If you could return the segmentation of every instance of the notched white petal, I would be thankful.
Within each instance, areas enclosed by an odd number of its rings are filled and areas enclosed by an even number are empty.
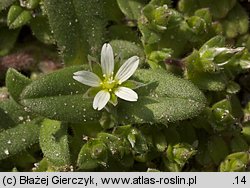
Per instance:
[[[84,72],[90,72],[88,71],[77,71],[79,72],[74,72],[73,75],[78,76],[82,76],[86,73]]]
[[[91,72],[87,71],[77,71],[79,72],[75,72],[73,78],[74,79],[82,83],[83,84],[93,87],[99,87],[101,82],[100,78],[95,74]]]
[[[93,108],[99,110],[103,109],[110,99],[110,94],[109,92],[105,90],[102,90],[98,92],[95,97],[93,103]]]
[[[127,101],[136,101],[138,100],[138,96],[136,92],[129,88],[125,87],[118,87],[115,92],[115,95],[118,97]]]
[[[111,75],[114,70],[114,59],[113,50],[110,44],[106,43],[102,46],[101,55],[101,65],[103,74],[107,75]]]
[[[119,68],[119,69],[115,76],[115,79],[119,80],[120,84],[121,83],[129,79],[134,73],[138,67],[139,63],[139,58],[138,56],[134,56],[130,58]]]

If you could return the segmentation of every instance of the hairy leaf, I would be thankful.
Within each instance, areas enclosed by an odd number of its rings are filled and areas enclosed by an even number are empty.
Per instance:
[[[212,136],[209,141],[208,144],[208,149],[209,155],[210,155],[212,159],[215,164],[219,164],[229,153],[228,145],[226,143],[221,137],[217,136]]]
[[[14,100],[18,102],[19,100],[20,95],[23,90],[27,85],[31,83],[31,80],[24,76],[14,69],[10,68],[7,73],[6,76],[6,85],[8,89],[9,92]]]
[[[0,112],[1,116],[0,117],[0,132],[1,130],[1,129],[5,129],[13,127],[19,124],[30,122],[32,119],[36,117],[34,114],[30,113],[30,112],[27,108],[20,105],[13,100],[12,99],[8,99],[10,100],[7,100],[0,102]]]
[[[101,166],[105,166],[107,162],[108,156],[108,149],[107,147],[101,140],[97,139],[92,139],[94,140],[90,140],[87,144],[83,145],[83,146],[78,156],[77,165],[79,169],[90,170],[92,170],[96,168]]]
[[[34,36],[42,42],[46,44],[53,44],[55,41],[53,37],[53,33],[51,32],[50,27],[48,22],[48,18],[44,16],[37,16],[31,20],[30,25],[32,31]]]
[[[72,0],[67,1],[61,0],[57,1],[51,0],[46,0],[44,1],[49,20],[50,25],[52,30],[54,34],[55,39],[60,49],[65,62],[67,65],[72,64],[81,64],[87,61],[87,54],[96,55],[100,50],[101,46],[103,42],[103,37],[105,33],[105,28],[106,22],[105,15],[103,10],[104,2],[97,0],[80,0],[82,1]]]
[[[40,126],[39,121],[41,120],[35,120],[29,123],[21,124],[20,124],[13,128],[8,129],[0,133],[0,160],[12,156],[21,152],[27,149],[31,146],[36,143],[38,143],[39,137],[39,130]]]
[[[124,59],[125,60],[135,55],[139,56],[141,62],[145,59],[144,54],[142,47],[138,44],[134,43],[136,42],[131,42],[123,40],[112,40],[110,43],[112,46],[114,50],[115,55],[121,56],[123,60]]]
[[[141,11],[141,9],[145,6],[148,1],[149,0],[126,0],[128,1],[121,0],[117,0],[117,2],[121,10],[126,16],[128,18],[133,20],[137,20],[139,18]]]
[[[219,0],[221,1],[213,0],[180,0],[178,3],[178,7],[181,12],[183,12],[188,15],[193,15],[194,11],[200,8],[209,8],[214,18],[218,19],[221,18],[225,17],[228,13],[234,6],[236,2],[236,0]]]
[[[248,152],[236,152],[238,153],[233,153],[227,156],[224,161],[222,161],[219,167],[219,171],[222,172],[242,172],[246,171],[246,168],[250,161],[250,156]]]
[[[249,25],[248,16],[247,12],[244,9],[241,5],[237,3],[235,7],[229,12],[227,16],[222,22],[223,29],[225,34],[228,38],[233,38],[238,36],[239,35],[245,34],[248,30]]]
[[[40,146],[44,155],[53,165],[57,166],[62,167],[66,166],[70,164],[70,157],[68,144],[67,131],[67,126],[64,124],[60,122],[52,120],[46,119],[45,119],[42,124],[40,131],[40,136],[39,138],[40,142]]]
[[[9,28],[14,29],[18,28],[26,24],[31,20],[32,16],[30,11],[26,10],[21,7],[17,5],[12,5],[8,13],[7,23],[8,23]]]
[[[193,117],[199,113],[205,105],[205,99],[203,95],[191,82],[174,76],[163,71],[141,70],[137,70],[134,79],[143,83],[148,84],[147,87],[142,87],[138,89],[139,99],[137,102],[128,102],[120,100],[117,107],[118,113],[118,123],[134,123],[157,122],[166,123]],[[90,88],[74,80],[73,79],[73,73],[84,68],[80,66],[78,67],[70,67],[47,75],[33,82],[26,87],[25,88],[20,95],[21,99],[20,103],[24,106],[29,108],[33,112],[52,119],[71,122],[77,122],[92,121],[101,117],[102,113],[93,109],[92,104],[93,99],[83,95]]]
[[[1,11],[9,6],[15,2],[17,0],[1,0],[0,3],[0,11]]]

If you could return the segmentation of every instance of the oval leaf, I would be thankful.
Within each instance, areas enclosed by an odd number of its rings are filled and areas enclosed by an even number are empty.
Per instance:
[[[0,3],[0,11],[1,11],[9,6],[15,2],[17,0],[1,0]]]
[[[243,34],[247,32],[249,27],[248,15],[244,8],[239,4],[237,3],[235,7],[230,11],[225,19],[225,20],[222,21],[222,25],[224,30],[225,35],[229,38],[233,38]]]
[[[17,5],[12,5],[8,13],[7,21],[8,25],[11,29],[15,29],[24,25],[29,22],[32,17],[31,12],[26,10],[21,7]]]
[[[13,128],[8,129],[0,133],[0,160],[1,160],[19,153],[27,149],[31,146],[36,143],[38,143],[39,137],[39,128],[40,126],[39,121],[41,120],[34,120],[33,122],[22,124],[20,124]]]
[[[128,19],[137,20],[139,18],[141,11],[141,9],[145,6],[148,1],[146,0],[130,0],[126,1],[122,0],[117,0],[117,2],[121,10],[126,16]]]
[[[82,62],[87,61],[87,54],[95,55],[100,49],[103,42],[103,36],[105,32],[105,27],[106,23],[105,16],[103,10],[104,2],[97,0],[84,0],[78,1],[70,0],[66,1],[62,0],[57,1],[51,0],[45,0],[44,2],[46,10],[48,14],[49,22],[54,34],[54,36],[60,49],[66,64],[82,64]]]
[[[78,169],[88,170],[92,170],[96,168],[101,166],[105,166],[107,161],[108,155],[108,149],[106,145],[101,141],[98,139],[95,139],[91,140],[86,144],[82,147],[77,160],[77,165]]]
[[[43,121],[40,131],[40,146],[45,156],[53,165],[58,166],[66,166],[70,164],[70,157],[68,144],[67,131],[67,126],[57,121],[47,119]]]
[[[34,114],[30,113],[30,112],[27,108],[20,105],[13,100],[12,99],[8,99],[10,100],[7,100],[0,102],[0,130],[3,129],[10,128],[16,126],[17,124],[21,124],[29,122],[36,117]]]
[[[120,100],[117,107],[118,113],[118,123],[149,123],[153,122],[164,123],[190,118],[200,113],[205,105],[205,97],[191,82],[174,76],[163,71],[141,70],[137,70],[133,79],[149,85],[146,87],[141,87],[140,89],[136,90],[139,95],[139,100],[136,102],[127,102]],[[36,113],[49,118],[62,121],[75,122],[93,121],[101,117],[101,113],[93,109],[92,104],[93,99],[84,97],[84,93],[90,88],[73,80],[73,73],[84,68],[80,66],[80,67],[70,67],[47,75],[29,84],[23,91],[21,95],[21,104],[27,107]]]
[[[6,76],[6,85],[8,89],[9,92],[14,100],[18,102],[19,101],[19,97],[21,93],[26,86],[31,83],[31,80],[24,76],[14,69],[10,68],[11,69],[8,69]]]

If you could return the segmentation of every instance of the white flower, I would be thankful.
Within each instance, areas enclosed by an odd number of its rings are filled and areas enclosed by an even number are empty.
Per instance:
[[[100,110],[104,108],[109,101],[112,103],[118,97],[127,101],[137,101],[138,97],[137,93],[131,89],[122,85],[126,81],[132,76],[138,67],[139,63],[139,57],[135,56],[128,59],[119,69],[114,76],[114,57],[112,48],[110,44],[107,43],[103,45],[101,52],[101,65],[103,77],[101,78],[93,72],[85,71],[81,71],[75,72],[73,78],[78,81],[86,85],[96,88],[100,88],[100,91],[95,95],[93,103],[93,108]]]

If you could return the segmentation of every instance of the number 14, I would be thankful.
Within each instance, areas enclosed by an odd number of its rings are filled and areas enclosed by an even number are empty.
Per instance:
[[[246,184],[246,179],[244,175],[242,178],[238,176],[235,177],[236,183],[236,184],[240,184],[241,183]]]

